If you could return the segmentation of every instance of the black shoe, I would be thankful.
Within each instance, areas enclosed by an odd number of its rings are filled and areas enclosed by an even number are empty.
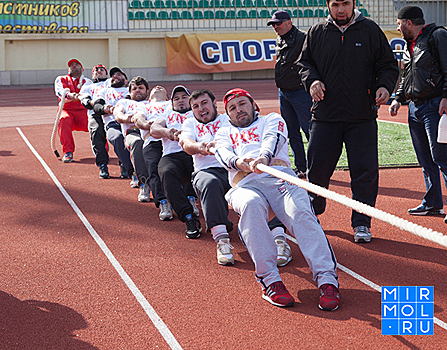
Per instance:
[[[121,172],[120,177],[123,179],[130,179],[131,177],[131,175],[129,175],[128,171],[125,169],[123,165],[121,165]]]
[[[200,237],[201,229],[201,224],[199,220],[194,217],[190,214],[189,213],[186,217],[186,224],[187,228],[185,232],[186,233],[186,237],[191,239],[195,239]]]
[[[429,216],[438,215],[445,215],[443,208],[428,207],[428,206],[421,205],[419,206],[414,208],[408,209],[408,213],[411,215]]]
[[[102,164],[99,168],[100,170],[99,177],[103,179],[108,179],[110,178],[110,174],[109,173],[107,164]]]

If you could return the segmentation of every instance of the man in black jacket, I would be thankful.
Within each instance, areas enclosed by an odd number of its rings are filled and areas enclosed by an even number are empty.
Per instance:
[[[267,25],[271,25],[278,36],[276,42],[276,52],[275,81],[276,85],[279,89],[279,98],[281,115],[286,122],[289,134],[290,145],[294,155],[295,171],[299,177],[306,177],[306,159],[304,147],[300,129],[302,129],[308,141],[309,139],[309,126],[311,115],[312,100],[309,94],[305,90],[300,77],[296,61],[301,52],[302,47],[305,39],[305,34],[297,29],[292,23],[290,16],[286,11],[276,11]]]
[[[374,207],[378,190],[377,111],[380,105],[386,104],[397,80],[398,74],[398,67],[390,46],[382,30],[372,21],[363,17],[355,8],[354,0],[327,0],[330,15],[327,20],[314,25],[308,32],[299,61],[300,73],[303,83],[313,98],[312,117],[310,129],[310,140],[308,150],[308,180],[313,183],[328,188],[329,182],[342,151],[343,142],[346,146],[351,179],[352,198]],[[371,242],[371,218],[353,210],[351,218],[355,242]],[[325,198],[310,193],[316,216],[323,213],[326,205]]]
[[[396,115],[401,103],[409,100],[409,126],[414,148],[419,162],[422,167],[426,188],[426,192],[421,204],[417,207],[407,210],[412,215],[444,215],[441,184],[439,170],[441,171],[444,181],[447,186],[447,144],[437,142],[438,132],[438,125],[442,114],[447,113],[447,29],[438,27],[434,23],[426,25],[421,7],[413,6],[405,6],[398,13],[397,28],[407,43],[403,59],[405,69],[400,82],[396,97],[389,109],[392,116]],[[447,223],[447,217],[443,220]]]

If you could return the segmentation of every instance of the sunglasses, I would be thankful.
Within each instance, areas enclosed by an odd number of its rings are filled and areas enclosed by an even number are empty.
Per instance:
[[[276,27],[281,25],[287,20],[283,20],[280,22],[276,23],[272,23],[272,27]]]

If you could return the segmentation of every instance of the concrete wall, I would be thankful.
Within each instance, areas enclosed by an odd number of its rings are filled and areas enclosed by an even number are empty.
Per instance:
[[[0,34],[0,85],[21,85],[52,84],[57,76],[67,74],[67,61],[72,58],[78,58],[83,64],[86,76],[91,77],[91,68],[98,63],[102,63],[109,67],[118,66],[124,70],[129,77],[140,75],[151,81],[211,80],[244,79],[265,79],[274,78],[274,69],[230,73],[167,75],[166,68],[166,62],[165,33],[131,33],[126,32],[122,33],[49,34]],[[175,33],[170,32],[169,36],[179,36],[184,33]]]

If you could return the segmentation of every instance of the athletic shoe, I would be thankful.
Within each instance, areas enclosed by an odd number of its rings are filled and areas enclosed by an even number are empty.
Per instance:
[[[271,284],[265,289],[264,289],[262,297],[273,305],[281,307],[288,307],[294,305],[294,299],[287,290],[285,286],[282,281],[278,281]]]
[[[287,242],[281,239],[277,239],[275,240],[277,247],[277,267],[281,267],[286,265],[292,260],[291,249]]]
[[[447,214],[444,219],[444,222],[447,223]]]
[[[321,310],[328,311],[335,311],[339,306],[339,293],[338,288],[331,284],[324,284],[319,288],[320,292],[320,296],[319,307]]]
[[[108,179],[110,178],[110,174],[109,173],[107,164],[103,164],[99,167],[100,171],[99,176],[101,179]]]
[[[150,200],[150,187],[146,184],[141,184],[138,197],[138,201],[141,202],[149,202]]]
[[[124,167],[123,165],[120,165],[121,169],[120,177],[123,179],[129,179],[130,177],[130,176],[128,172]]]
[[[68,152],[66,153],[65,153],[62,159],[63,162],[65,163],[69,163],[73,162],[73,154],[72,152]]]
[[[137,177],[135,173],[133,173],[133,175],[129,178],[131,178],[130,185],[131,188],[138,188],[139,186],[139,182]]]
[[[199,217],[199,210],[197,206],[196,198],[192,196],[188,196],[189,201],[191,205],[193,208],[193,212],[194,216]]]
[[[169,202],[165,199],[164,199],[160,201],[160,211],[159,216],[160,220],[164,221],[165,220],[171,220],[173,219],[173,215],[172,208]]]
[[[411,215],[417,215],[424,216],[424,215],[428,216],[445,215],[443,208],[438,208],[421,205],[419,206],[414,208],[408,209],[408,213]]]
[[[226,239],[220,239],[218,243],[217,244],[217,256],[218,264],[223,265],[234,265],[234,258],[231,250],[235,248],[230,244],[230,239],[228,238],[224,238]]]
[[[372,235],[368,227],[364,226],[358,226],[354,228],[354,239],[355,243],[368,243],[371,241]]]
[[[186,216],[186,224],[187,228],[185,232],[186,233],[186,237],[191,239],[195,239],[200,237],[201,229],[201,224],[199,220],[194,217],[190,214],[189,214],[187,215]]]

